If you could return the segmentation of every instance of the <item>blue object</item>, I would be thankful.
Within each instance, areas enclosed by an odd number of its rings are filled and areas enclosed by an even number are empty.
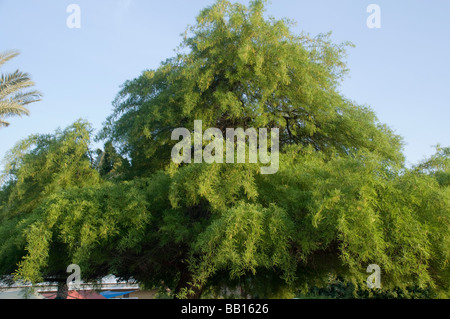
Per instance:
[[[118,291],[103,291],[105,292],[100,292],[101,295],[108,299],[116,297],[121,296],[134,292],[135,291],[116,292]]]

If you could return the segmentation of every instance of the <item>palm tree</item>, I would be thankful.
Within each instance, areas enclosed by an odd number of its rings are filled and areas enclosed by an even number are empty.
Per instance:
[[[9,123],[4,119],[13,116],[29,115],[29,111],[25,106],[29,104],[41,100],[42,94],[38,91],[34,90],[30,91],[24,91],[27,89],[34,86],[34,82],[30,78],[29,74],[16,70],[16,72],[4,74],[2,72],[0,79],[0,128],[3,127],[9,126]],[[0,53],[0,67],[8,61],[19,55],[19,51],[9,51]]]

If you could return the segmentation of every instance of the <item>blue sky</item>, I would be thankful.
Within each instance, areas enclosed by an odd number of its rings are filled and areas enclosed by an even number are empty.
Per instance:
[[[7,151],[19,140],[35,133],[50,133],[59,127],[64,128],[80,118],[86,119],[98,130],[112,110],[111,103],[124,82],[139,76],[143,70],[157,68],[160,62],[173,55],[188,24],[193,24],[200,10],[214,3],[214,0],[169,1],[139,0],[0,0],[0,51],[18,49],[22,54],[4,66],[0,72],[12,71],[18,68],[31,74],[37,88],[44,93],[44,100],[30,106],[31,117],[9,119],[12,126],[0,130],[0,157],[3,158]],[[450,0],[390,0],[318,0],[314,1],[292,0],[274,0],[267,6],[267,14],[278,18],[287,17],[297,22],[294,32],[304,31],[313,35],[332,31],[334,42],[351,41],[357,46],[349,50],[348,63],[350,73],[343,83],[341,90],[345,96],[361,104],[370,106],[376,113],[379,119],[404,137],[407,163],[416,163],[434,153],[433,145],[450,146],[450,105],[447,92],[450,88]],[[365,10],[373,2],[381,7],[381,29],[369,29],[365,23],[369,15]],[[65,23],[69,14],[65,9],[72,3],[81,6],[81,29],[69,29]]]

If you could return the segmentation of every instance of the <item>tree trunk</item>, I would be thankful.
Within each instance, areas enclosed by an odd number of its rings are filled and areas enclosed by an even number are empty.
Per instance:
[[[174,293],[175,295],[174,299],[179,299],[179,294],[184,291],[182,290],[187,290],[187,293],[186,298],[189,299],[200,299],[201,296],[203,292],[203,286],[197,287],[199,286],[193,286],[192,284],[194,280],[193,277],[192,273],[188,270],[187,269],[183,269],[180,274],[180,278]],[[193,291],[190,294],[189,291]]]
[[[64,281],[59,281],[57,287],[57,292],[55,300],[56,299],[67,299],[68,297],[69,289],[67,283]]]

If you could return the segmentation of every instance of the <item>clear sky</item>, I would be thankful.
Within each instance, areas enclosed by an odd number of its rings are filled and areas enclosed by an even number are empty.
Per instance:
[[[157,68],[160,62],[173,55],[187,24],[195,24],[195,18],[202,8],[214,4],[214,0],[12,0],[0,0],[0,51],[18,49],[22,54],[5,65],[0,72],[12,71],[18,68],[31,74],[37,89],[44,93],[43,101],[30,105],[31,116],[10,119],[11,127],[0,129],[0,158],[18,141],[34,133],[50,133],[59,128],[64,128],[80,118],[87,119],[97,131],[112,110],[111,103],[125,81],[137,77],[145,69]],[[357,47],[350,49],[347,61],[350,71],[349,77],[343,82],[341,90],[346,97],[372,108],[382,122],[394,129],[396,133],[404,137],[407,163],[414,164],[434,153],[433,145],[450,146],[450,104],[448,96],[450,89],[450,1],[446,0],[313,0],[273,0],[268,6],[267,14],[278,18],[287,17],[297,22],[295,33],[304,31],[312,35],[333,31],[332,39],[336,42],[352,41]],[[77,4],[81,9],[81,29],[69,29],[65,23],[69,15],[66,11],[69,4]],[[368,29],[366,21],[370,15],[366,8],[371,4],[377,4],[381,9],[381,29]]]

